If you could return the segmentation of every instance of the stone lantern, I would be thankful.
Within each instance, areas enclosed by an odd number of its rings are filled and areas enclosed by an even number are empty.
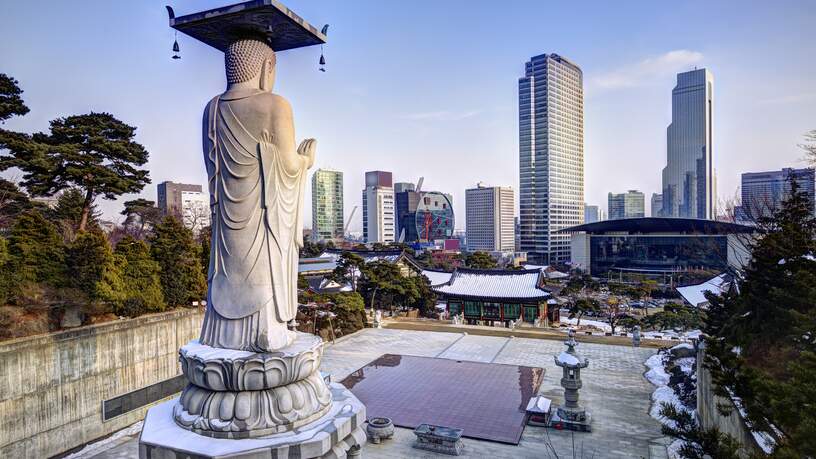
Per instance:
[[[569,329],[568,338],[565,342],[567,350],[554,357],[556,365],[563,369],[561,384],[564,389],[564,404],[557,408],[555,415],[551,419],[551,425],[557,428],[561,427],[566,429],[587,432],[591,431],[591,414],[578,404],[579,396],[578,390],[582,387],[580,371],[588,366],[588,360],[576,352],[575,348],[578,344],[575,340],[575,330]]]

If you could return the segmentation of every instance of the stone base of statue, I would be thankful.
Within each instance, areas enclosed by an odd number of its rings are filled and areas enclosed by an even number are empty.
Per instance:
[[[274,352],[262,353],[216,348],[201,344],[195,339],[179,350],[182,371],[189,382],[180,397],[151,408],[146,416],[140,442],[140,458],[225,457],[258,458],[295,457],[344,457],[360,453],[358,447],[365,442],[365,408],[357,398],[342,386],[328,383],[319,372],[323,343],[318,336],[299,332],[291,345]]]
[[[145,459],[232,458],[250,459],[291,458],[348,458],[360,456],[360,448],[367,441],[364,426],[366,416],[365,408],[358,399],[340,384],[334,383],[329,386],[332,397],[329,409],[322,417],[287,432],[252,438],[236,439],[203,436],[181,427],[173,420],[173,412],[180,399],[174,399],[160,404],[148,410],[139,442],[139,458]]]

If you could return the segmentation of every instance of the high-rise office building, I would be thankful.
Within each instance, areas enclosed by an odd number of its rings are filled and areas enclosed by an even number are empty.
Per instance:
[[[716,193],[714,176],[712,143],[713,135],[712,121],[713,115],[713,75],[705,68],[677,74],[677,83],[672,92],[672,121],[667,130],[667,164],[662,173],[663,217],[715,219]]]
[[[651,202],[650,217],[662,217],[663,199],[663,195],[660,193],[653,193],[651,197]]]
[[[584,206],[584,223],[590,223],[597,222],[602,220],[601,215],[601,209],[596,205],[589,205],[585,203]]]
[[[187,192],[202,193],[202,186],[200,185],[177,183],[170,181],[165,181],[157,185],[157,205],[164,215],[170,215],[178,218],[182,218],[182,193]]]
[[[409,185],[403,182],[395,184],[394,203],[395,201],[396,228],[397,240],[404,242],[412,242],[418,239],[415,222],[416,217],[416,213],[420,198],[420,193],[416,193],[412,183],[410,188],[405,185]],[[396,191],[398,185],[401,191]]]
[[[395,242],[395,206],[392,173],[381,171],[365,172],[366,186],[362,193],[363,203],[363,237],[366,242]]]
[[[407,191],[415,191],[415,185],[414,183],[406,182],[396,182],[398,183],[394,183],[394,192],[397,193],[401,193]]]
[[[317,240],[331,240],[343,238],[344,224],[343,181],[343,172],[329,169],[318,169],[312,176],[312,239]]]
[[[754,222],[763,217],[769,217],[780,208],[782,202],[789,196],[791,185],[790,178],[794,179],[801,190],[808,194],[810,201],[810,208],[814,212],[816,200],[816,176],[813,168],[796,169],[786,168],[781,170],[751,173],[743,173],[741,181],[741,206],[736,213],[736,219],[741,222]]]
[[[466,225],[467,245],[468,251],[515,251],[514,210],[514,190],[510,187],[489,187],[479,183],[476,188],[466,189]]]
[[[645,200],[644,193],[636,190],[630,190],[625,193],[614,194],[610,192],[608,195],[608,205],[609,219],[612,220],[630,218],[640,218],[645,217]]]
[[[582,70],[576,65],[558,54],[543,54],[532,58],[525,65],[525,76],[518,80],[519,99],[520,233],[520,251],[527,251],[530,262],[547,264],[570,261],[570,235],[558,230],[581,224],[584,216],[583,113],[583,93]]]

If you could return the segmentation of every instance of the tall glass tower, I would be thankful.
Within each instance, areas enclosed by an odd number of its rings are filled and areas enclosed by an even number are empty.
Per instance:
[[[319,169],[312,175],[312,215],[313,229],[312,236],[315,241],[340,239],[344,236],[343,191],[343,172],[327,169]]]
[[[519,79],[519,151],[520,185],[520,251],[527,251],[530,262],[545,264],[567,262],[570,258],[570,234],[558,233],[559,230],[584,223],[584,157],[583,88],[582,71],[577,65],[556,54],[543,54],[532,58],[525,65],[525,76]]]
[[[713,103],[713,75],[706,68],[677,74],[677,83],[672,92],[672,122],[667,129],[667,165],[662,172],[663,204],[662,217],[673,217],[707,219],[715,219],[716,196],[712,144],[713,132],[712,125]]]

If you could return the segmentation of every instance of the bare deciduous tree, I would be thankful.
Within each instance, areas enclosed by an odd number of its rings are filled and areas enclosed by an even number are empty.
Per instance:
[[[812,166],[816,166],[816,129],[807,132],[804,136],[806,142],[798,145],[805,151],[806,155],[805,160]]]

